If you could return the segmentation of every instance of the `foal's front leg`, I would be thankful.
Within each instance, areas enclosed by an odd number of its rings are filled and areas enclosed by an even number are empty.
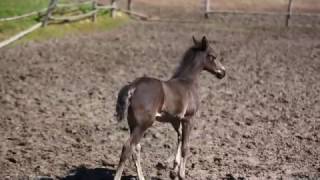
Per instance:
[[[174,161],[173,168],[173,173],[171,174],[171,178],[177,179],[178,177],[180,167],[181,157],[181,153],[182,139],[181,134],[182,136],[182,127],[180,121],[174,121],[176,122],[172,122],[172,124],[174,128],[177,133],[177,142],[178,140],[176,154]]]
[[[185,178],[185,167],[186,165],[187,157],[189,150],[189,139],[192,127],[191,120],[189,119],[184,119],[182,122],[182,140],[181,153],[180,168],[179,175],[180,179],[184,180]]]
[[[178,136],[178,143],[177,148],[176,155],[174,163],[174,170],[176,173],[177,175],[178,173],[181,161],[181,148],[182,144],[181,133],[181,128],[179,128],[180,133],[179,131]]]

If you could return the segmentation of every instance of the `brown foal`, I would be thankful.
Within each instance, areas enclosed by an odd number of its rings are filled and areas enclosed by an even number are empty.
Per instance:
[[[187,158],[190,132],[194,123],[192,118],[198,110],[199,105],[198,86],[198,77],[203,69],[215,75],[217,78],[222,79],[225,75],[225,69],[220,62],[221,58],[217,59],[217,55],[209,45],[207,38],[204,36],[201,41],[197,41],[193,36],[194,45],[186,51],[180,65],[170,80],[164,81],[148,77],[139,78],[130,84],[123,87],[120,91],[118,95],[116,110],[116,115],[119,121],[127,118],[130,131],[130,136],[123,146],[119,163],[114,180],[120,180],[126,160],[132,155],[134,161],[137,169],[139,180],[145,180],[142,170],[140,161],[140,153],[141,147],[139,142],[147,128],[151,127],[155,120],[162,122],[168,122],[172,124],[178,136],[178,142],[172,178],[185,180],[185,169]]]

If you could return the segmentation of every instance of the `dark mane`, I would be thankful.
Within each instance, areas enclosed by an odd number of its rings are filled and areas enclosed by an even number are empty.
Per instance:
[[[188,73],[189,74],[195,70],[199,68],[199,66],[201,63],[201,61],[196,58],[197,53],[200,51],[199,49],[193,46],[187,50],[183,56],[183,57],[179,65],[176,69],[174,75],[173,74],[172,78],[187,77],[188,77]]]

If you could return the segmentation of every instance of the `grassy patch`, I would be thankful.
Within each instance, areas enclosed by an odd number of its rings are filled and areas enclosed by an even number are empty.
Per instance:
[[[0,22],[0,41],[1,41],[7,38],[12,36],[17,33],[26,29],[32,26],[32,25],[37,23],[36,18],[38,18],[34,16],[32,17],[25,18],[21,20],[9,21],[4,22]]]
[[[36,11],[42,10],[48,6],[49,0],[0,0],[0,18],[3,18],[16,16],[31,12]],[[30,17],[19,20],[10,21],[6,21],[0,22],[0,41],[5,39],[37,23],[37,16],[32,16],[34,17]]]
[[[125,23],[128,19],[129,18],[125,15],[121,14],[118,18],[114,19],[112,19],[108,13],[103,14],[97,17],[96,22],[92,22],[91,19],[88,19],[77,22],[72,23],[60,24],[56,24],[50,25],[45,28],[41,28],[33,32],[17,42],[24,42],[29,40],[33,40],[37,41],[46,39],[63,37],[69,34],[74,34],[87,33],[97,31],[102,31],[117,27]]]
[[[49,0],[0,0],[0,18],[15,16],[20,15],[31,12],[36,11],[42,10],[48,6]]]
[[[68,34],[81,33],[86,32],[97,31],[101,31],[116,27],[122,24],[129,19],[127,16],[119,13],[119,17],[115,19],[111,19],[109,12],[105,11],[106,12],[100,12],[97,18],[96,22],[93,23],[90,19],[83,20],[78,22],[61,24],[56,24],[50,25],[45,28],[41,28],[23,38],[14,44],[31,40],[40,40],[58,37],[62,37]],[[0,18],[6,17],[10,17],[27,13],[47,7],[49,0],[0,0]],[[0,22],[0,41],[4,40],[26,29],[39,22],[39,17],[37,15],[17,20]],[[92,4],[85,4],[72,8],[60,8],[55,11],[54,16],[69,16],[81,14],[88,12],[92,10]],[[65,3],[72,2],[71,0],[58,1]]]

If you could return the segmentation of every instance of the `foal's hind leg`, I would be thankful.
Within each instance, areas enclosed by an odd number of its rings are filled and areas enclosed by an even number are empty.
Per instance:
[[[137,126],[131,132],[131,134],[129,138],[123,146],[123,147],[119,163],[114,180],[120,180],[121,178],[122,173],[124,169],[125,161],[131,156],[133,149],[139,142],[146,128],[142,128]],[[143,178],[142,180],[144,180]]]
[[[135,147],[133,151],[133,156],[132,156],[135,163],[137,172],[138,174],[139,180],[145,180],[144,177],[141,166],[141,158],[140,156],[141,146],[139,142]]]

